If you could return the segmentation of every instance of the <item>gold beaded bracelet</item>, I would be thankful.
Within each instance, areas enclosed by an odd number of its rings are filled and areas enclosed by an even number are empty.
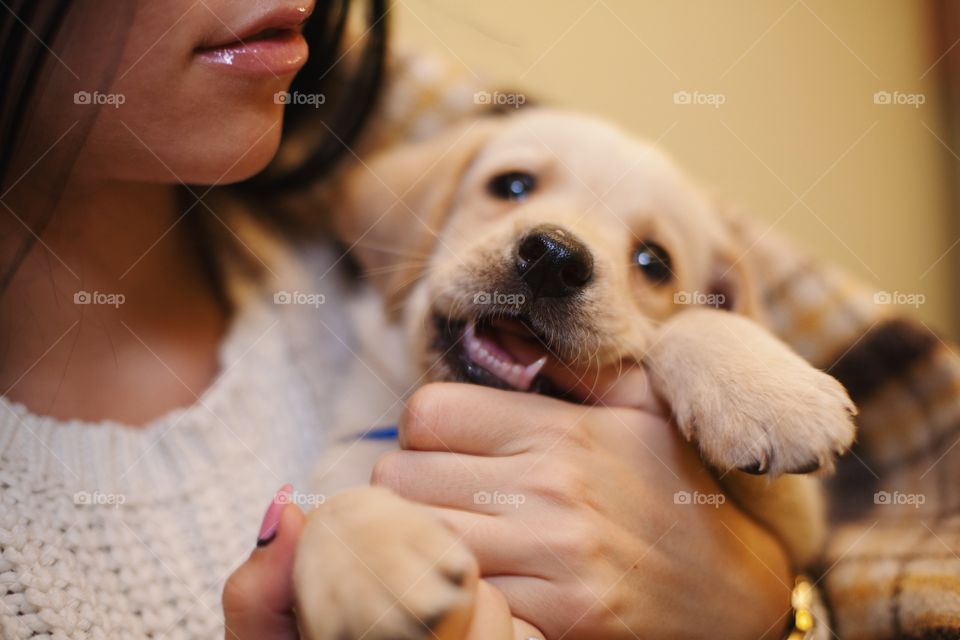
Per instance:
[[[791,622],[787,636],[787,640],[809,640],[813,637],[814,621],[812,610],[814,603],[814,592],[812,583],[803,575],[796,577],[794,586],[791,592]]]

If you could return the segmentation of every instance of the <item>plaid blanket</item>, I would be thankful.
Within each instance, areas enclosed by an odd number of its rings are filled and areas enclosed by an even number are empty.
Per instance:
[[[922,322],[898,316],[882,295],[869,290],[839,269],[813,261],[763,225],[732,214],[729,222],[749,249],[742,258],[751,262],[766,313],[768,327],[817,367],[827,370],[845,385],[860,409],[857,445],[839,462],[837,474],[826,481],[831,499],[832,534],[819,566],[813,568],[814,579],[830,611],[834,635],[845,640],[901,638],[960,638],[960,407],[960,354]],[[368,149],[398,140],[425,137],[464,117],[486,110],[483,87],[451,66],[417,51],[394,46],[388,83],[379,117],[365,144]]]
[[[761,225],[742,221],[735,223],[748,247],[768,315],[769,328],[815,365],[839,378],[859,407],[857,443],[839,463],[837,474],[828,480],[832,524],[830,541],[816,573],[832,613],[836,633],[843,640],[897,638],[960,638],[960,445],[960,354],[922,322],[895,315],[885,292],[873,293],[836,268],[815,263],[773,233],[765,233]]]

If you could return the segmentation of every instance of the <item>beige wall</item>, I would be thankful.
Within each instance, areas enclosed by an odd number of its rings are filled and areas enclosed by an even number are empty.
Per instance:
[[[941,259],[956,239],[947,181],[954,157],[937,141],[944,136],[936,66],[929,70],[940,53],[932,42],[930,4],[916,0],[670,0],[486,0],[480,3],[449,0],[400,0],[392,13],[399,37],[432,47],[477,74],[555,102],[594,111],[620,122],[638,135],[657,140],[699,179],[723,197],[745,205],[818,256],[840,262],[879,290],[924,294],[926,301],[915,313],[932,325],[957,337],[960,323],[954,316],[959,247]],[[926,103],[919,107],[874,104],[874,91],[922,93]],[[723,94],[722,106],[674,104],[675,91]]]

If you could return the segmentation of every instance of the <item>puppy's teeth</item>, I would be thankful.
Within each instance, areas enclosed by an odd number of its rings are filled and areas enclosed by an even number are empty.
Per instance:
[[[517,364],[511,364],[507,369],[506,375],[503,379],[513,387],[519,389],[518,384],[521,378],[523,367]]]
[[[474,323],[468,323],[464,330],[463,337],[464,348],[470,360],[488,370],[513,388],[524,391],[529,389],[533,380],[547,362],[546,355],[530,365],[524,366],[514,362],[502,359],[498,354],[491,352],[476,334],[476,329]]]
[[[539,373],[545,365],[547,361],[547,356],[544,356],[533,363],[522,368],[518,381],[517,388],[525,391],[529,389],[534,379]]]

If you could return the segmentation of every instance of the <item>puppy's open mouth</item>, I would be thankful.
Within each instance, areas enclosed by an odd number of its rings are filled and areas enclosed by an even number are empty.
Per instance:
[[[456,321],[437,315],[435,321],[437,332],[437,348],[455,380],[475,383],[498,388],[545,393],[549,395],[560,395],[549,380],[539,375],[552,355],[546,339],[533,328],[523,316],[491,316]]]
[[[463,330],[462,343],[465,354],[472,364],[479,366],[496,376],[505,384],[517,390],[528,391],[535,378],[547,361],[546,348],[520,319],[507,318],[484,321],[480,323],[468,322]]]

